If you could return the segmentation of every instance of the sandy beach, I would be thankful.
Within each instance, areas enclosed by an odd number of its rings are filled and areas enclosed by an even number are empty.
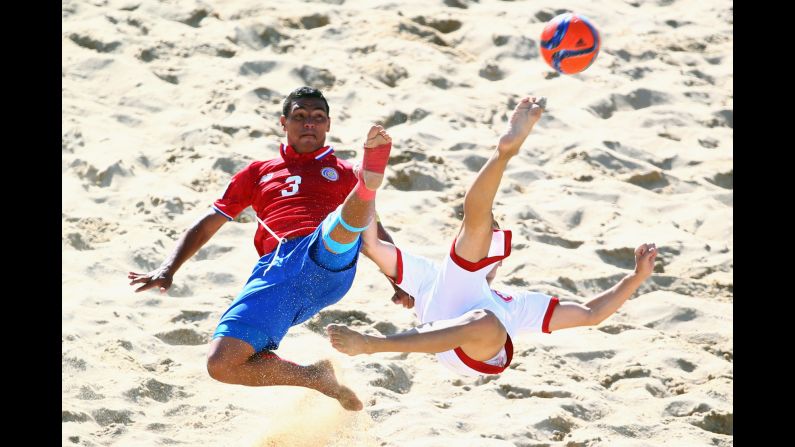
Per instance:
[[[348,446],[455,447],[733,446],[733,3],[713,0],[574,0],[569,2],[484,0],[384,1],[223,1],[63,0],[62,11],[62,446]],[[660,248],[654,275],[617,313],[598,326],[518,338],[512,366],[500,376],[456,377],[427,354],[383,354],[349,357],[332,349],[322,328],[336,321],[371,334],[391,334],[418,324],[411,312],[391,303],[392,287],[372,262],[361,256],[353,287],[342,300],[291,331],[282,342],[278,355],[303,364],[331,358],[339,378],[364,401],[364,411],[348,413],[334,400],[307,389],[283,387],[253,388],[221,384],[206,372],[207,345],[220,316],[245,283],[258,257],[252,241],[257,224],[250,209],[228,224],[180,270],[169,293],[133,293],[126,272],[146,272],[158,266],[174,248],[177,238],[221,196],[232,174],[254,160],[275,158],[284,136],[278,121],[285,95],[304,84],[321,89],[330,103],[331,129],[327,141],[341,158],[356,162],[370,122],[385,124],[395,143],[376,209],[400,248],[441,261],[460,226],[464,191],[493,149],[518,99],[529,94],[548,97],[548,108],[504,176],[493,210],[503,227],[513,230],[513,252],[501,268],[495,288],[532,290],[583,303],[633,269],[633,248],[650,241]],[[542,61],[537,42],[546,21],[569,10],[589,17],[601,32],[601,51],[592,66],[578,76],[559,75]]]

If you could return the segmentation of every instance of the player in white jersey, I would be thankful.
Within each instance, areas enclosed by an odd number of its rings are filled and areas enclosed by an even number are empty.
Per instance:
[[[507,130],[500,139],[495,151],[480,171],[465,196],[463,225],[448,254],[440,266],[429,260],[403,252],[391,244],[378,240],[376,232],[369,228],[363,235],[363,252],[403,289],[415,298],[414,310],[422,325],[405,332],[385,337],[364,335],[340,325],[328,325],[327,332],[334,348],[349,355],[382,352],[416,352],[435,353],[441,364],[462,375],[499,374],[510,364],[513,353],[512,337],[521,332],[549,332],[572,327],[596,325],[615,312],[652,273],[657,251],[655,244],[643,244],[635,249],[636,268],[611,288],[598,295],[583,305],[575,302],[559,302],[557,298],[539,293],[525,292],[508,295],[491,289],[490,285],[502,260],[511,253],[511,231],[494,228],[495,224],[491,209],[503,173],[509,160],[517,154],[522,144],[543,112],[545,98],[522,98],[514,111]]]

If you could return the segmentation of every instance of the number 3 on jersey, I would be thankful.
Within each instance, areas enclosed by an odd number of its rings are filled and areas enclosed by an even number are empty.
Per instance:
[[[299,190],[299,186],[302,180],[300,176],[290,176],[284,181],[289,185],[290,189],[286,189],[281,191],[281,195],[284,197],[295,195]]]

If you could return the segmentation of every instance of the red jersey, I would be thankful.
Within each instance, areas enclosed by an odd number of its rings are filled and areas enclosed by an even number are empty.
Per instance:
[[[233,176],[221,199],[214,202],[214,209],[231,220],[250,205],[259,218],[280,237],[297,237],[311,234],[320,224],[325,217],[342,203],[358,181],[351,163],[335,158],[332,146],[326,146],[311,153],[297,153],[292,147],[281,144],[279,150],[281,158],[253,162]],[[270,252],[277,246],[278,241],[258,223],[254,244],[260,256]]]

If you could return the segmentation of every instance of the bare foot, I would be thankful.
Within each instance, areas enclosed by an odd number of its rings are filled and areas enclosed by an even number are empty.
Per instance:
[[[326,329],[333,347],[339,351],[352,356],[355,355],[367,353],[367,337],[344,326],[329,324]]]
[[[391,138],[381,125],[373,125],[370,129],[367,135],[367,139],[364,145],[365,153],[363,159],[362,177],[367,188],[374,191],[378,189],[382,182],[391,147],[374,149],[392,142]]]
[[[332,364],[329,360],[322,360],[310,366],[316,369],[319,381],[317,390],[324,394],[338,400],[344,409],[351,411],[359,411],[363,409],[363,405],[354,392],[346,386],[339,384],[336,378]]]
[[[546,105],[546,97],[525,97],[517,105],[510,119],[509,126],[505,133],[501,137],[498,144],[498,150],[501,154],[512,156],[517,154],[522,144],[532,129],[534,125],[539,119]]]

